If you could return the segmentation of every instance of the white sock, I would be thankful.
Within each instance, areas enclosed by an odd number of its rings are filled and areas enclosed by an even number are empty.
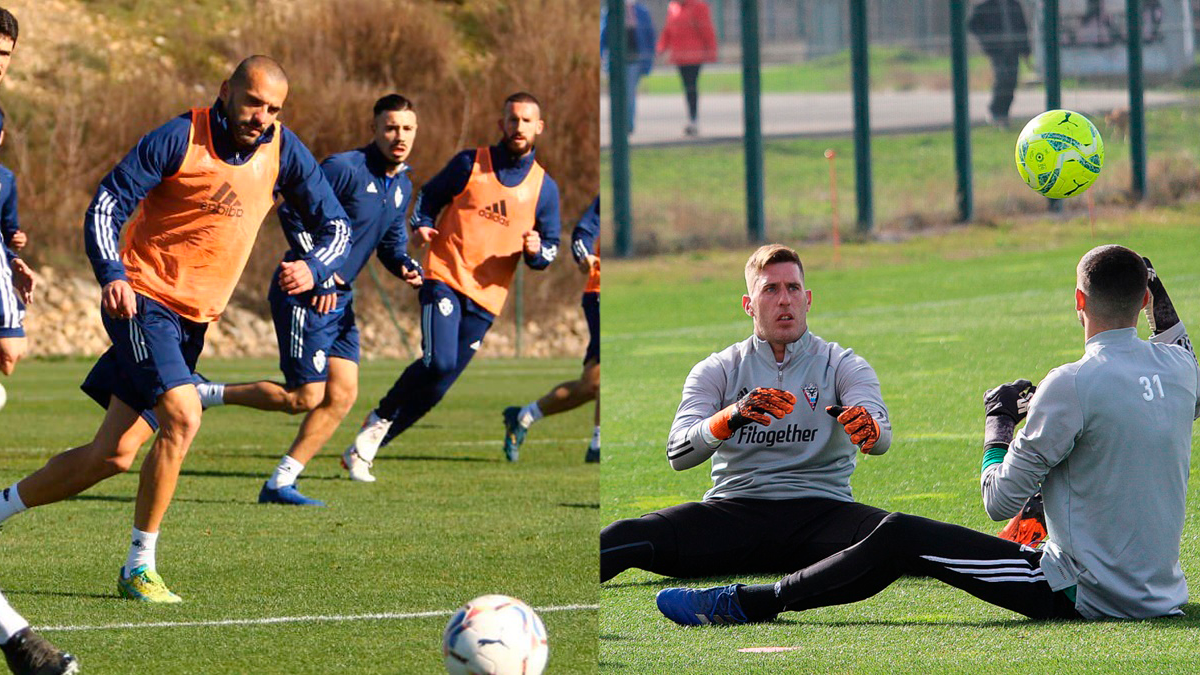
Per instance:
[[[544,414],[538,405],[537,401],[533,401],[522,408],[518,416],[518,422],[523,428],[527,429],[531,427],[533,423],[544,417]]]
[[[207,408],[222,405],[224,404],[223,396],[226,385],[224,383],[208,382],[195,384],[201,400],[203,408]]]
[[[600,450],[600,437],[601,427],[598,425],[594,427],[592,439],[589,445],[589,449],[596,450]]]
[[[2,523],[12,516],[27,510],[26,506],[22,501],[18,493],[17,482],[13,485],[0,491],[0,523]]]
[[[139,531],[135,526],[132,530],[131,544],[122,576],[128,577],[131,572],[139,566],[145,565],[149,571],[156,569],[155,562],[155,555],[156,545],[159,533],[155,532],[151,533]]]
[[[0,594],[0,644],[8,642],[12,636],[28,627],[29,623],[19,614],[12,608],[2,594]]]
[[[282,459],[272,475],[267,482],[267,487],[273,490],[277,490],[282,487],[294,485],[299,475],[303,470],[305,465],[297,460],[286,454]]]

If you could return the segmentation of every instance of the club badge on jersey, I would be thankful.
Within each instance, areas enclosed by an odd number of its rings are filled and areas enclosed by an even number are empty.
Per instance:
[[[819,396],[819,388],[814,384],[808,384],[803,387],[802,391],[811,409],[815,411]]]

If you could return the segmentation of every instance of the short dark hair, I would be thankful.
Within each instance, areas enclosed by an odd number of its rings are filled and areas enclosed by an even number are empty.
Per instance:
[[[1141,309],[1148,283],[1148,269],[1141,256],[1126,247],[1115,245],[1104,245],[1092,249],[1082,257],[1077,267],[1078,288],[1087,296],[1087,306],[1092,314],[1108,320],[1123,322],[1136,319],[1137,312]]]
[[[288,83],[288,77],[281,65],[274,59],[268,56],[260,55],[253,55],[241,61],[230,76],[229,81],[231,85],[243,86],[249,84],[250,72],[261,72],[272,79]]]
[[[18,38],[19,28],[18,22],[15,16],[8,10],[4,8],[0,8],[0,35],[6,36],[11,38],[15,44]]]
[[[382,97],[375,102],[373,110],[373,116],[377,117],[384,112],[390,112],[411,111],[416,113],[415,108],[410,100],[401,95],[395,93],[391,93]]]
[[[514,103],[531,103],[537,106],[540,112],[541,107],[540,103],[536,97],[529,93],[524,91],[519,91],[507,97],[504,102],[505,106]]]

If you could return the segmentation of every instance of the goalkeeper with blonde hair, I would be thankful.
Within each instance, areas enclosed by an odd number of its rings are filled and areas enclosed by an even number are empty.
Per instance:
[[[792,570],[842,550],[865,538],[889,512],[853,501],[849,480],[857,461],[857,452],[881,455],[891,446],[891,428],[877,375],[865,359],[840,345],[823,340],[808,329],[807,316],[814,295],[805,285],[803,265],[795,250],[776,244],[761,247],[750,256],[745,269],[747,288],[741,306],[753,321],[754,335],[704,359],[689,373],[667,443],[667,460],[676,471],[699,466],[711,458],[712,487],[700,502],[683,503],[641,517],[613,522],[601,532],[601,582],[631,567],[670,576],[687,577]]]

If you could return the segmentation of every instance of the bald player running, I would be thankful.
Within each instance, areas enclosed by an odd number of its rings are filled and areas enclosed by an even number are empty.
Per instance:
[[[1041,485],[1050,541],[1040,550],[968,528],[900,513],[890,514],[860,543],[798,571],[773,584],[665,589],[658,594],[657,607],[671,620],[684,625],[769,621],[779,613],[859,601],[873,596],[904,575],[932,577],[990,603],[1034,619],[1150,618],[1180,614],[1189,594],[1179,559],[1185,518],[1193,422],[1200,414],[1200,371],[1184,329],[1160,284],[1148,286],[1148,262],[1126,247],[1107,245],[1092,249],[1078,262],[1075,302],[1085,338],[1083,357],[1051,371],[1035,389],[1027,379],[1001,385],[985,393],[985,434],[981,486],[985,510],[995,520],[1010,518]],[[1152,301],[1150,341],[1137,338],[1138,313]],[[1028,413],[1028,423],[1014,436],[1014,429]]]
[[[701,501],[681,504],[636,518],[616,521],[601,531],[601,582],[631,567],[669,576],[696,577],[767,571],[787,571],[818,560],[862,540],[888,513],[854,501],[849,482],[858,453],[883,454],[890,446],[891,430],[877,375],[867,361],[849,349],[814,336],[806,322],[812,299],[797,252],[777,244],[760,247],[744,266],[747,292],[742,299],[743,310],[753,319],[754,335],[699,362],[688,375],[667,443],[667,459],[674,470],[690,469],[711,460],[713,486]]]
[[[28,508],[63,500],[131,467],[142,444],[159,431],[141,469],[129,554],[117,579],[121,597],[156,603],[180,603],[156,571],[155,550],[160,527],[174,492],[182,463],[201,422],[201,405],[194,382],[196,363],[202,349],[206,327],[224,310],[251,252],[258,229],[272,207],[276,189],[308,212],[316,228],[313,248],[298,259],[280,263],[279,285],[288,295],[300,294],[329,279],[345,259],[350,237],[347,217],[312,155],[296,135],[276,121],[288,93],[288,78],[278,63],[266,56],[252,56],[241,62],[220,88],[219,98],[211,107],[192,109],[143,137],[136,146],[102,181],[85,217],[85,247],[102,290],[103,322],[113,344],[92,369],[81,388],[108,410],[92,442],[53,457],[44,467],[0,493],[0,521]],[[119,228],[139,207],[120,249]]]

